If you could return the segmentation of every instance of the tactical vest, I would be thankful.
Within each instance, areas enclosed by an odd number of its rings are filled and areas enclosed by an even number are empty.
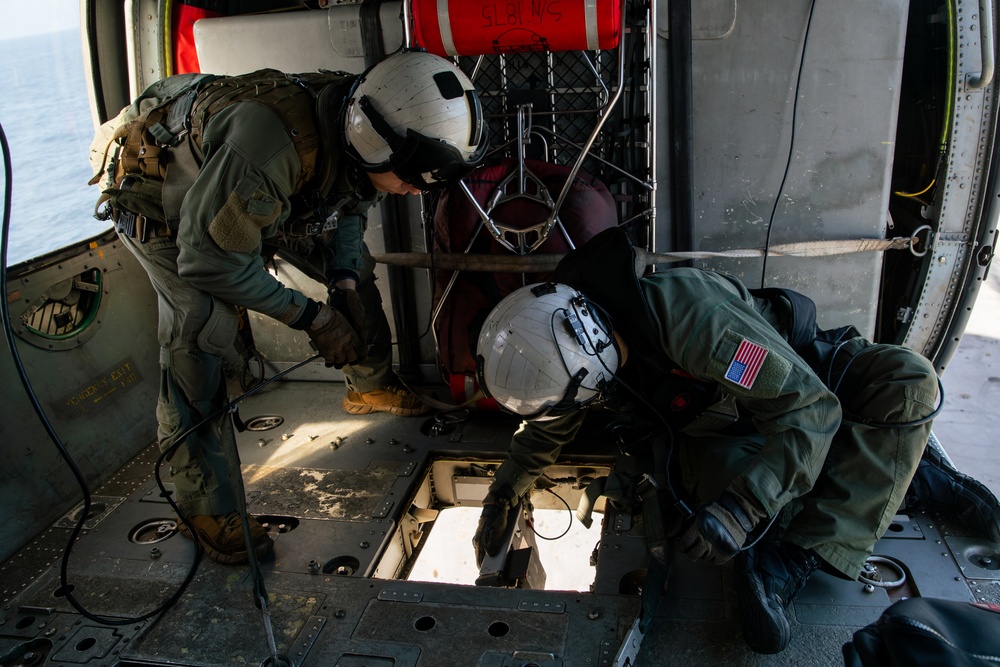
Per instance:
[[[300,174],[293,193],[299,193],[304,185],[313,179],[321,146],[320,133],[317,123],[316,100],[320,90],[330,85],[354,83],[355,76],[341,72],[325,72],[291,75],[274,70],[265,69],[246,75],[216,79],[201,87],[194,101],[190,114],[190,133],[192,141],[200,148],[204,130],[212,116],[233,103],[248,101],[263,105],[275,112],[290,134],[301,165]]]
[[[306,185],[323,187],[313,182],[322,159],[327,161],[325,182],[330,183],[339,171],[341,154],[337,132],[330,132],[325,145],[317,119],[317,97],[329,85],[341,90],[344,98],[356,76],[341,72],[323,72],[295,75],[264,69],[249,74],[231,77],[217,77],[213,75],[180,75],[152,84],[132,106],[114,137],[119,146],[108,170],[110,181],[101,201],[110,201],[112,209],[126,209],[169,224],[179,217],[179,198],[170,198],[164,190],[186,193],[200,165],[204,130],[213,116],[230,105],[242,102],[260,104],[272,110],[289,132],[300,163],[300,173],[291,195],[300,194]]]

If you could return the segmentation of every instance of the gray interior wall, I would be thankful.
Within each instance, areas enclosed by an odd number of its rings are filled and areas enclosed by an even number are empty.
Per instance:
[[[885,227],[907,13],[906,0],[848,0],[836,3],[764,2],[745,0],[736,5],[732,30],[696,33],[693,45],[694,173],[693,210],[696,250],[725,250],[824,239],[882,238]],[[748,259],[713,260],[702,264],[737,275],[751,286],[785,286],[804,292],[818,302],[821,326],[851,323],[870,336],[874,328],[882,255],[866,253],[828,257],[790,258]],[[658,201],[662,213],[669,198],[669,181],[661,178]],[[715,24],[722,25],[731,5],[720,1]],[[658,81],[666,81],[666,54],[660,39],[661,69]],[[661,136],[669,136],[666,115],[658,112]]]
[[[156,437],[155,408],[159,381],[156,297],[142,268],[116,238],[113,242],[8,280],[9,291],[21,297],[9,305],[15,325],[30,302],[84,265],[103,269],[103,303],[94,323],[61,349],[41,348],[16,336],[15,344],[30,383],[42,407],[91,488],[117,470]],[[0,469],[0,505],[4,509],[0,525],[0,561],[8,558],[39,532],[83,500],[72,473],[44,429],[19,379],[6,340],[0,342],[0,373],[5,397],[0,403],[0,433],[5,463]]]

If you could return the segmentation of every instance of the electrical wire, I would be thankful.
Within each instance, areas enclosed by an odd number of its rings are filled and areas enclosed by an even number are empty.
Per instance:
[[[40,403],[28,378],[13,335],[13,326],[6,297],[0,300],[0,313],[4,334],[9,347],[10,355],[27,397],[47,434],[66,463],[82,493],[83,507],[63,554],[60,567],[60,582],[66,599],[73,608],[89,619],[106,625],[121,626],[145,620],[158,615],[174,604],[180,597],[193,578],[201,554],[197,550],[193,566],[175,593],[154,610],[135,618],[125,619],[102,617],[89,612],[72,595],[67,576],[69,559],[73,546],[78,539],[92,506],[92,498],[85,478],[51,423]],[[0,125],[0,149],[3,155],[4,176],[3,215],[0,227],[0,294],[7,295],[7,256],[11,211],[12,189],[12,166],[9,145],[1,123]]]
[[[932,179],[929,185],[922,190],[918,192],[914,193],[905,193],[901,191],[897,191],[893,194],[903,197],[911,198],[915,198],[920,196],[928,192],[936,183],[936,179]]]
[[[944,3],[946,10],[947,52],[945,95],[945,105],[942,116],[941,125],[941,131],[937,147],[939,158],[947,152],[947,146],[951,128],[950,119],[955,95],[954,84],[956,48],[956,40],[953,2],[949,0]],[[927,206],[928,204],[918,198],[931,190],[936,183],[936,177],[923,189],[918,192],[908,193],[896,190],[893,194],[900,197],[916,199],[920,204]]]
[[[162,0],[160,3],[162,13],[159,17],[160,21],[162,40],[162,50],[159,55],[163,58],[163,65],[164,77],[168,77],[174,74],[174,52],[172,39],[174,32],[172,23],[173,13],[172,0]]]
[[[799,103],[799,92],[802,80],[806,49],[811,31],[816,0],[811,1],[805,31],[803,36],[801,53],[794,91],[792,110],[792,118],[788,151],[784,172],[772,206],[772,210],[768,221],[761,272],[760,287],[765,287],[767,261],[769,256],[768,251],[777,209],[791,169],[795,147],[796,131]]]
[[[160,475],[160,470],[165,460],[173,455],[177,449],[189,435],[210,422],[225,414],[235,412],[237,405],[272,383],[310,363],[320,358],[319,353],[307,358],[267,379],[262,379],[260,383],[252,387],[234,399],[228,402],[174,438],[173,442],[165,449],[161,453],[154,466],[154,477],[162,494],[184,524],[188,524],[187,518],[172,499]],[[196,535],[196,531],[190,530],[191,535]]]
[[[562,502],[569,514],[569,523],[563,532],[557,536],[553,537],[545,536],[537,532],[534,524],[534,520],[532,519],[527,522],[535,536],[541,539],[549,541],[556,541],[566,536],[572,528],[574,515],[570,506],[564,498],[550,489],[546,488],[545,491],[552,494]]]
[[[586,328],[582,328],[587,341],[590,345],[590,349],[580,341],[584,353],[589,356],[597,357],[603,367],[607,370],[608,366],[600,355],[605,348],[614,348],[609,335],[609,341],[599,341],[595,344]],[[557,342],[556,346],[562,366],[571,379],[576,374],[570,370],[562,351],[562,346],[558,345],[555,324],[556,315],[561,313],[567,321],[570,311],[565,308],[554,309],[550,317],[550,328],[552,335],[552,340]],[[582,312],[576,299],[572,299],[573,314],[579,322],[583,321],[581,317]],[[601,390],[600,381],[598,384],[590,387],[580,384],[580,388],[600,394]],[[616,362],[616,367],[620,362],[620,356]],[[615,374],[609,371],[612,378]]]
[[[674,489],[669,472],[670,463],[673,457],[675,438],[673,429],[661,412],[639,392],[623,381],[617,373],[617,368],[613,372],[605,363],[601,356],[597,355],[602,365],[614,379],[616,385],[624,388],[652,414],[663,424],[665,439],[664,448],[665,472],[663,481],[668,495],[676,507],[688,516],[692,513],[687,505]],[[594,318],[602,328],[602,332],[608,337],[617,354],[617,365],[621,365],[621,353],[614,335],[614,328],[613,321],[609,313],[596,303],[586,300],[589,307],[601,314],[600,318]],[[585,332],[589,341],[589,332]]]
[[[946,105],[942,123],[942,132],[940,140],[940,150],[942,154],[946,152],[951,126],[950,122],[954,98],[957,93],[954,83],[956,55],[957,51],[957,25],[954,15],[953,0],[945,0],[948,36],[948,60],[946,70]]]
[[[108,626],[123,626],[143,621],[160,615],[177,602],[193,579],[204,551],[194,530],[190,531],[195,543],[195,556],[186,576],[174,593],[152,611],[130,618],[117,618],[101,616],[88,611],[72,594],[73,587],[69,585],[68,570],[71,552],[81,533],[92,506],[92,497],[85,478],[43,409],[27,375],[13,335],[13,326],[6,298],[0,300],[0,314],[3,330],[14,366],[25,392],[41,424],[71,472],[83,496],[83,508],[71,533],[60,563],[60,584],[67,602],[80,614],[92,621]],[[167,490],[160,475],[160,469],[165,459],[170,456],[189,434],[225,413],[234,411],[237,404],[254,394],[272,382],[318,358],[317,354],[277,374],[234,399],[179,435],[171,446],[161,453],[154,467],[154,477],[163,496],[182,522],[187,523],[186,518]],[[7,257],[11,212],[12,190],[12,164],[7,137],[0,122],[0,150],[2,154],[4,174],[3,212],[0,224],[0,294],[7,294]]]

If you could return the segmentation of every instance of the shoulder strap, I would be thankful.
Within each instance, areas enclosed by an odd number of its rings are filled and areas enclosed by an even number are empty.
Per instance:
[[[357,78],[344,72],[325,72],[297,75],[289,75],[270,68],[248,74],[217,79],[202,87],[190,111],[191,137],[197,147],[201,146],[204,130],[210,118],[216,113],[234,103],[247,101],[263,105],[273,110],[290,132],[301,165],[301,172],[295,188],[296,193],[315,176],[321,142],[315,103],[319,89]]]

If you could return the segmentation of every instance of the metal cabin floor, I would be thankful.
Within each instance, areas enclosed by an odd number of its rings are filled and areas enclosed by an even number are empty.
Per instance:
[[[272,430],[241,433],[238,438],[251,512],[270,522],[275,538],[275,556],[262,564],[276,645],[299,666],[402,667],[610,666],[638,610],[639,596],[489,588],[396,580],[378,569],[379,557],[399,547],[394,536],[433,458],[500,460],[516,423],[496,413],[476,413],[449,435],[425,435],[433,416],[405,419],[384,415],[348,416],[339,409],[342,385],[288,381],[249,399],[239,408],[242,420],[280,415],[284,422]],[[203,558],[193,582],[177,604],[157,619],[113,627],[93,623],[74,611],[60,589],[58,561],[73,524],[69,515],[0,567],[3,606],[0,612],[0,661],[4,665],[259,665],[269,655],[261,612],[254,605],[250,575],[245,567],[219,565]],[[792,645],[777,657],[752,654],[740,639],[730,567],[716,567],[679,557],[635,665],[840,665],[842,644],[892,602],[884,588],[866,592],[861,584],[816,574],[793,604]],[[69,574],[74,596],[92,613],[125,618],[150,611],[177,588],[194,557],[193,543],[168,531],[162,541],[129,540],[139,526],[151,531],[173,515],[152,480],[152,464],[159,453],[151,446],[94,493],[98,509],[73,553]],[[904,564],[908,582],[891,594],[996,602],[1000,571],[980,567],[978,557],[994,547],[948,533],[926,514],[901,515],[874,551]],[[595,591],[618,591],[618,578],[642,564],[641,539],[608,518],[604,524]],[[462,536],[456,548],[471,550],[470,536]]]

